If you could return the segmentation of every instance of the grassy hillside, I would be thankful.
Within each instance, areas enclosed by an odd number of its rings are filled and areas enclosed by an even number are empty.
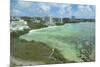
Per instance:
[[[75,61],[70,61],[65,59],[56,48],[54,54],[50,57],[49,57],[52,52],[52,49],[50,47],[46,46],[46,44],[45,43],[33,41],[29,41],[29,42],[25,40],[21,40],[17,38],[11,38],[11,56],[15,56],[13,57],[17,58],[27,61],[35,61],[33,62],[37,61],[36,62],[40,61],[45,63],[48,64],[66,63],[74,62]]]

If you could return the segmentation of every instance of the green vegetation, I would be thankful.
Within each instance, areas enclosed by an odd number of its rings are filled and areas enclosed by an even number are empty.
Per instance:
[[[12,63],[11,62],[10,67],[17,67],[16,64]]]
[[[66,60],[60,52],[59,50],[55,49],[55,52],[53,56],[57,59],[58,59],[64,63],[75,63],[75,61],[72,61]]]
[[[56,25],[64,25],[64,23],[56,23]]]
[[[72,62],[67,60],[60,54],[60,52],[56,49],[54,53],[51,57],[52,58],[49,58],[50,54],[52,51],[51,52],[52,49],[50,47],[46,46],[47,45],[41,42],[31,41],[22,40],[17,38],[11,38],[11,56],[15,56],[14,57],[22,59],[28,61],[40,61],[45,63],[48,64],[62,63],[66,63],[67,61],[67,63]]]
[[[32,29],[37,29],[45,27],[48,27],[42,23],[31,22],[27,22],[29,27]]]
[[[48,26],[44,25],[45,22],[44,21],[38,22],[34,22],[33,20],[26,18],[25,21],[27,21],[28,26],[32,29],[37,29],[45,27],[46,27]],[[37,19],[40,20],[40,18]]]
[[[46,62],[47,61],[51,61],[48,57],[50,53],[50,49],[47,47],[46,47],[44,43],[32,41],[30,42],[24,40],[16,39],[11,39],[11,56],[13,56],[24,60],[33,61],[41,61]]]
[[[16,38],[14,37],[19,37],[19,36],[29,32],[29,29],[25,29],[21,31],[14,31],[10,33],[10,36]]]

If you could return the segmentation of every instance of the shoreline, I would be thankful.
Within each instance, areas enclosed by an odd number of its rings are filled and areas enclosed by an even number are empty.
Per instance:
[[[54,28],[59,26],[51,26],[47,27],[38,29],[33,29],[28,32],[30,33],[34,31],[38,31],[43,30],[49,28]]]

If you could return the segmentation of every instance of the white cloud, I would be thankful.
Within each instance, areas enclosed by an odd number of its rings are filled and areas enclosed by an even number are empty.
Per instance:
[[[51,10],[53,6],[54,7],[55,7],[59,8],[57,12],[55,13],[59,14],[57,16],[59,15],[61,17],[71,17],[73,15],[72,12],[73,14],[72,10],[72,5],[70,4],[65,4],[51,3],[45,3],[31,2],[21,1],[17,1],[17,2],[14,6],[12,10],[12,14],[18,15],[16,14],[20,15],[22,13],[23,15],[26,11],[27,14],[33,14],[37,13],[39,15],[40,14],[51,15],[54,13],[50,11],[53,11]],[[94,18],[95,16],[95,6],[83,5],[78,5],[78,12],[77,10],[74,14],[77,18]]]
[[[87,5],[80,5],[79,7],[78,5],[78,10],[75,15],[76,15],[77,18],[94,18],[95,16],[95,10],[94,12],[95,8],[94,7]],[[91,9],[91,7],[92,7],[92,8]]]
[[[63,17],[71,17],[72,13],[71,10],[72,8],[70,4],[62,4],[54,3],[56,4],[51,4],[54,6],[59,8],[58,14],[62,15],[60,16]]]
[[[71,5],[67,4],[63,4],[53,3],[40,3],[38,4],[40,8],[40,11],[38,12],[43,13],[50,15],[53,13],[50,13],[51,8],[54,7],[58,7],[60,9],[56,12],[63,17],[71,17],[72,13],[71,12]]]
[[[51,6],[45,3],[38,3],[39,9],[40,7],[40,12],[44,12],[42,13],[46,12],[44,13],[49,12],[50,12],[51,7],[49,7]]]
[[[59,13],[61,16],[66,17],[71,17],[72,14],[71,9],[72,9],[71,5],[67,4],[63,4],[65,5],[60,5],[59,8],[60,8]]]
[[[33,2],[29,2],[23,1],[17,1],[17,6],[15,7],[24,8],[30,8],[33,4]]]

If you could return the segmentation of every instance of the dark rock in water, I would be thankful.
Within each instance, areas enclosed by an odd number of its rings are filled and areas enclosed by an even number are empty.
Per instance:
[[[95,53],[94,55],[95,52],[93,46],[93,44],[88,41],[86,41],[83,45],[83,46],[80,50],[80,57],[83,61],[88,62],[92,61],[96,58],[94,58]]]

